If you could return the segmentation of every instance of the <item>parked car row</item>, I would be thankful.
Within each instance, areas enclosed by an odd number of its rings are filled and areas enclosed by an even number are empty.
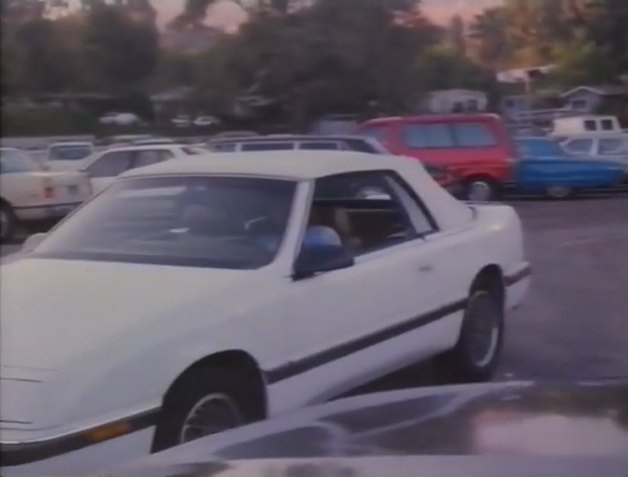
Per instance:
[[[513,138],[498,116],[487,114],[456,114],[454,115],[382,118],[369,121],[359,126],[357,132],[376,138],[393,153],[417,158],[426,164],[444,168],[454,177],[464,198],[483,201],[492,200],[507,191],[528,192],[544,192],[553,197],[564,197],[582,189],[613,187],[625,181],[628,173],[628,155],[625,135],[618,137],[563,138],[565,142],[560,146],[551,138]]]
[[[0,148],[0,241],[4,242],[12,239],[19,225],[34,226],[50,223],[63,217],[93,194],[89,178],[84,172],[55,172],[44,169],[41,165],[24,152],[16,149],[8,148]]]

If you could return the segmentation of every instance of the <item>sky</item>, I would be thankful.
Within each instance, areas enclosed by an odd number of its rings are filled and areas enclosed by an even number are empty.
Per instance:
[[[468,17],[486,8],[498,5],[502,0],[423,0],[423,9],[425,14],[437,22],[442,23],[447,22],[453,15],[458,14]],[[217,2],[209,11],[205,24],[230,30],[234,30],[246,18],[242,10],[233,3],[226,0]],[[184,0],[152,0],[152,4],[159,10],[159,21],[162,26],[170,19],[182,10]]]

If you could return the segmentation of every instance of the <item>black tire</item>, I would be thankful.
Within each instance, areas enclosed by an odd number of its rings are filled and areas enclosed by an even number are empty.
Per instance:
[[[249,382],[243,374],[236,369],[217,367],[208,367],[191,371],[179,381],[166,397],[159,419],[153,442],[152,451],[156,452],[201,437],[222,431],[258,420],[263,418],[263,403],[254,401],[259,399],[259,395],[252,390]],[[212,432],[205,432],[195,431],[185,424],[191,424],[190,415],[195,407],[206,405],[209,401],[215,405],[215,416],[224,421],[212,423],[217,428]],[[183,430],[185,425],[189,431]],[[235,411],[238,416],[232,415]]]
[[[499,195],[499,188],[497,183],[490,179],[478,177],[469,179],[464,183],[464,190],[463,195],[466,201],[489,202],[497,199]]]
[[[17,229],[17,219],[10,205],[3,203],[0,206],[0,214],[2,215],[0,218],[0,243],[10,243],[15,237]]]
[[[452,350],[436,358],[436,363],[438,371],[443,373],[447,381],[458,382],[481,382],[490,380],[493,376],[498,365],[503,344],[504,330],[504,308],[500,298],[496,294],[489,291],[480,289],[472,292],[469,297],[458,342]],[[492,325],[492,331],[490,345],[486,342],[486,355],[483,360],[474,355],[474,345],[478,345],[477,326],[483,323],[477,319],[485,320]]]
[[[546,189],[546,195],[553,199],[560,200],[569,198],[574,195],[574,191],[571,187],[553,186]]]

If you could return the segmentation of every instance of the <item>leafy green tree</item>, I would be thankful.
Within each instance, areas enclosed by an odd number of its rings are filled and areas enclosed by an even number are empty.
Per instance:
[[[133,84],[145,79],[153,72],[158,60],[158,35],[155,25],[148,23],[135,22],[119,9],[108,5],[96,5],[87,13],[84,37],[84,52],[90,67],[102,77],[109,88],[118,88]]]
[[[466,25],[463,19],[459,15],[455,15],[450,21],[447,32],[447,36],[448,44],[462,55],[466,55]]]
[[[564,88],[582,85],[592,85],[605,83],[614,78],[616,71],[616,63],[611,59],[608,49],[597,46],[594,42],[583,40],[560,46],[556,48],[555,57],[557,61],[557,69],[551,76],[552,80]]]
[[[470,32],[469,34],[474,55],[478,62],[488,67],[496,70],[507,62],[510,49],[510,43],[507,31],[507,16],[506,11],[502,8],[491,8],[476,16],[470,26]]]

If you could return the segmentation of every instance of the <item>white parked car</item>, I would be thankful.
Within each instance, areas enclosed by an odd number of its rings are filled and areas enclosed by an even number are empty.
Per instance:
[[[107,186],[119,175],[128,170],[149,165],[176,158],[181,158],[193,155],[206,154],[207,151],[193,146],[174,144],[164,145],[132,146],[114,147],[93,154],[75,165],[75,169],[84,172],[90,177],[93,194],[100,192]]]
[[[58,143],[53,143],[48,147],[45,160],[48,167],[53,170],[71,170],[75,161],[79,161],[94,153],[94,145],[90,142],[56,142]]]
[[[11,240],[15,234],[19,225],[29,226],[44,221],[52,221],[63,217],[92,194],[89,180],[86,175],[78,172],[71,172],[67,173],[46,171],[24,151],[10,148],[0,148],[0,238],[2,242]]]
[[[219,125],[221,122],[221,120],[215,117],[211,116],[199,116],[194,119],[193,124],[198,127],[206,127]]]
[[[176,126],[177,127],[191,127],[193,123],[192,118],[188,115],[181,115],[177,116],[171,120],[172,124]]]
[[[466,381],[491,378],[501,353],[506,312],[520,304],[528,288],[530,268],[525,258],[520,220],[513,208],[503,205],[470,205],[459,202],[434,182],[415,159],[348,152],[282,152],[214,154],[168,162],[128,172],[45,237],[26,243],[25,257],[2,267],[3,299],[0,305],[2,373],[0,439],[3,477],[37,473],[53,475],[69,471],[94,472],[107,465],[232,427],[330,398],[411,363],[438,355],[438,364]]]
[[[109,112],[99,118],[99,123],[105,125],[109,125],[128,126],[140,124],[142,121],[136,114],[128,112]]]
[[[570,154],[576,157],[584,157],[588,159],[596,159],[621,163],[625,167],[628,175],[628,134],[624,133],[622,134],[596,134],[572,136],[565,139],[561,142],[561,146]]]

